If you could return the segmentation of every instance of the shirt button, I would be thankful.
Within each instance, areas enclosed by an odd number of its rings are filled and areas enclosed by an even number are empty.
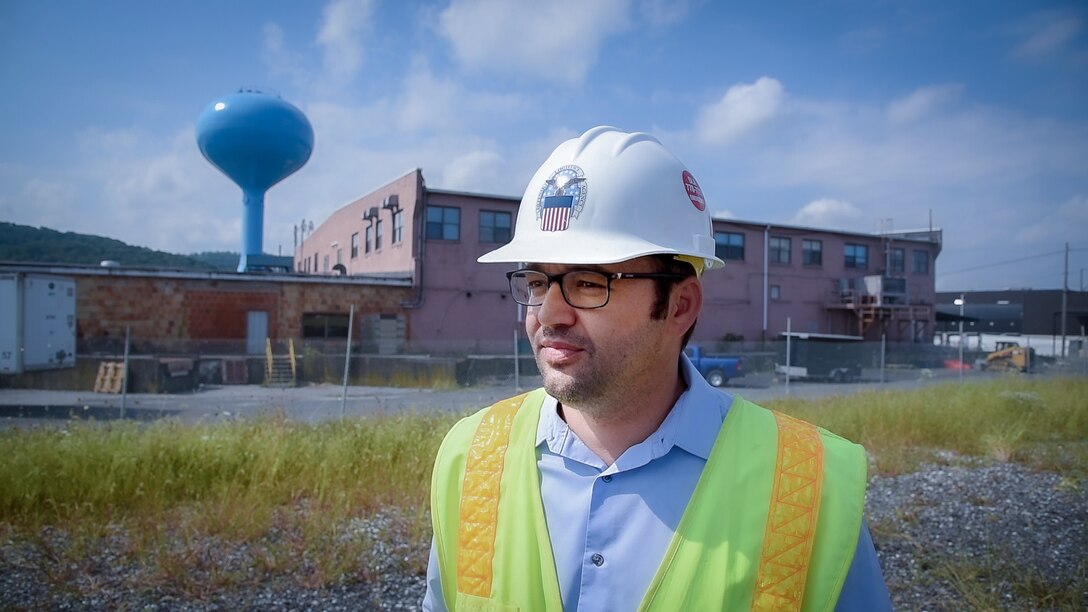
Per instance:
[[[606,475],[602,477],[602,480],[606,483],[608,483],[612,481],[612,476],[610,475]]]
[[[591,561],[595,566],[600,567],[604,562],[604,557],[598,553],[594,553],[591,557]]]

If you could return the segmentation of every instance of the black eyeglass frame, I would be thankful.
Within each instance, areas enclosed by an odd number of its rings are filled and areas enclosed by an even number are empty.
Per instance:
[[[670,279],[676,281],[684,279],[687,275],[672,273],[658,273],[618,272],[610,273],[587,269],[573,270],[554,275],[549,275],[538,270],[524,269],[518,269],[506,273],[510,288],[511,295],[516,303],[524,306],[535,307],[543,304],[543,299],[538,303],[528,303],[520,301],[513,286],[513,279],[516,274],[530,272],[541,275],[546,278],[548,290],[553,283],[558,283],[565,302],[573,308],[587,310],[602,308],[609,303],[611,295],[611,285],[613,280],[628,279]],[[580,306],[573,304],[568,296],[563,280],[568,274],[589,273],[598,274],[605,278],[606,293],[604,302],[597,306]]]

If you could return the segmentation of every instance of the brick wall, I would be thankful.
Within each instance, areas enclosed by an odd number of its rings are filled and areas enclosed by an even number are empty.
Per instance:
[[[264,282],[141,276],[97,275],[75,275],[77,287],[77,337],[81,340],[124,337],[126,326],[131,326],[133,337],[163,340],[243,340],[246,336],[247,311],[264,311],[268,313],[269,334],[274,338],[300,338],[302,334],[302,314],[307,313],[348,313],[351,303],[356,304],[357,322],[363,314],[403,314],[402,302],[410,298],[410,290],[406,288],[342,283],[333,278],[324,283],[298,282],[275,280]]]

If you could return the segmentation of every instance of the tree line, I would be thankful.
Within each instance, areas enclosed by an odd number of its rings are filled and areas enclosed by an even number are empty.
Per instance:
[[[0,221],[0,261],[12,263],[37,263],[83,265],[97,265],[106,260],[115,261],[126,267],[146,267],[203,270],[236,270],[240,254],[234,252],[202,252],[186,255],[176,254],[128,244],[115,239],[72,232],[63,232],[43,227],[35,227]]]

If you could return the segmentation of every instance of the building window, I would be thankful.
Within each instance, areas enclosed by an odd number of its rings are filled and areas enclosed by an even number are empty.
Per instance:
[[[771,263],[790,264],[791,239],[783,237],[771,237],[769,244],[769,259]]]
[[[511,237],[511,223],[512,217],[510,212],[480,211],[479,216],[479,241],[482,243],[506,243],[510,241]]]
[[[844,248],[844,264],[846,268],[867,269],[868,247],[864,245],[851,244],[847,243]]]
[[[393,225],[392,234],[392,244],[399,244],[403,238],[403,210],[397,210],[393,215],[392,221]]]
[[[303,338],[348,338],[349,315],[344,314],[303,313]]]
[[[338,264],[342,264],[343,253],[343,249],[342,248],[338,248],[336,252],[336,263]]]
[[[888,272],[894,274],[902,274],[905,270],[905,256],[904,249],[900,248],[891,248],[888,253]]]
[[[373,225],[368,225],[365,229],[365,252],[370,253],[373,249]]]
[[[745,238],[744,234],[728,232],[715,232],[715,255],[723,260],[731,260],[744,261],[744,252]]]
[[[803,259],[803,265],[808,266],[822,266],[822,240],[811,240],[807,239],[802,241]]]
[[[354,259],[358,257],[359,238],[359,233],[357,232],[352,234],[351,238],[350,257]]]
[[[776,301],[780,299],[780,285],[771,285],[769,289],[770,289],[770,299]]]
[[[330,268],[330,262],[329,255],[324,255],[323,258],[323,272],[329,272]]]
[[[376,251],[381,249],[382,245],[383,231],[383,223],[381,220],[377,220],[374,225],[375,229],[375,236],[374,247]]]
[[[428,240],[458,241],[460,237],[460,209],[455,207],[435,206],[428,206],[426,210],[426,236]]]
[[[929,252],[925,250],[913,250],[913,272],[917,274],[929,274],[929,265],[930,261],[929,256]]]

